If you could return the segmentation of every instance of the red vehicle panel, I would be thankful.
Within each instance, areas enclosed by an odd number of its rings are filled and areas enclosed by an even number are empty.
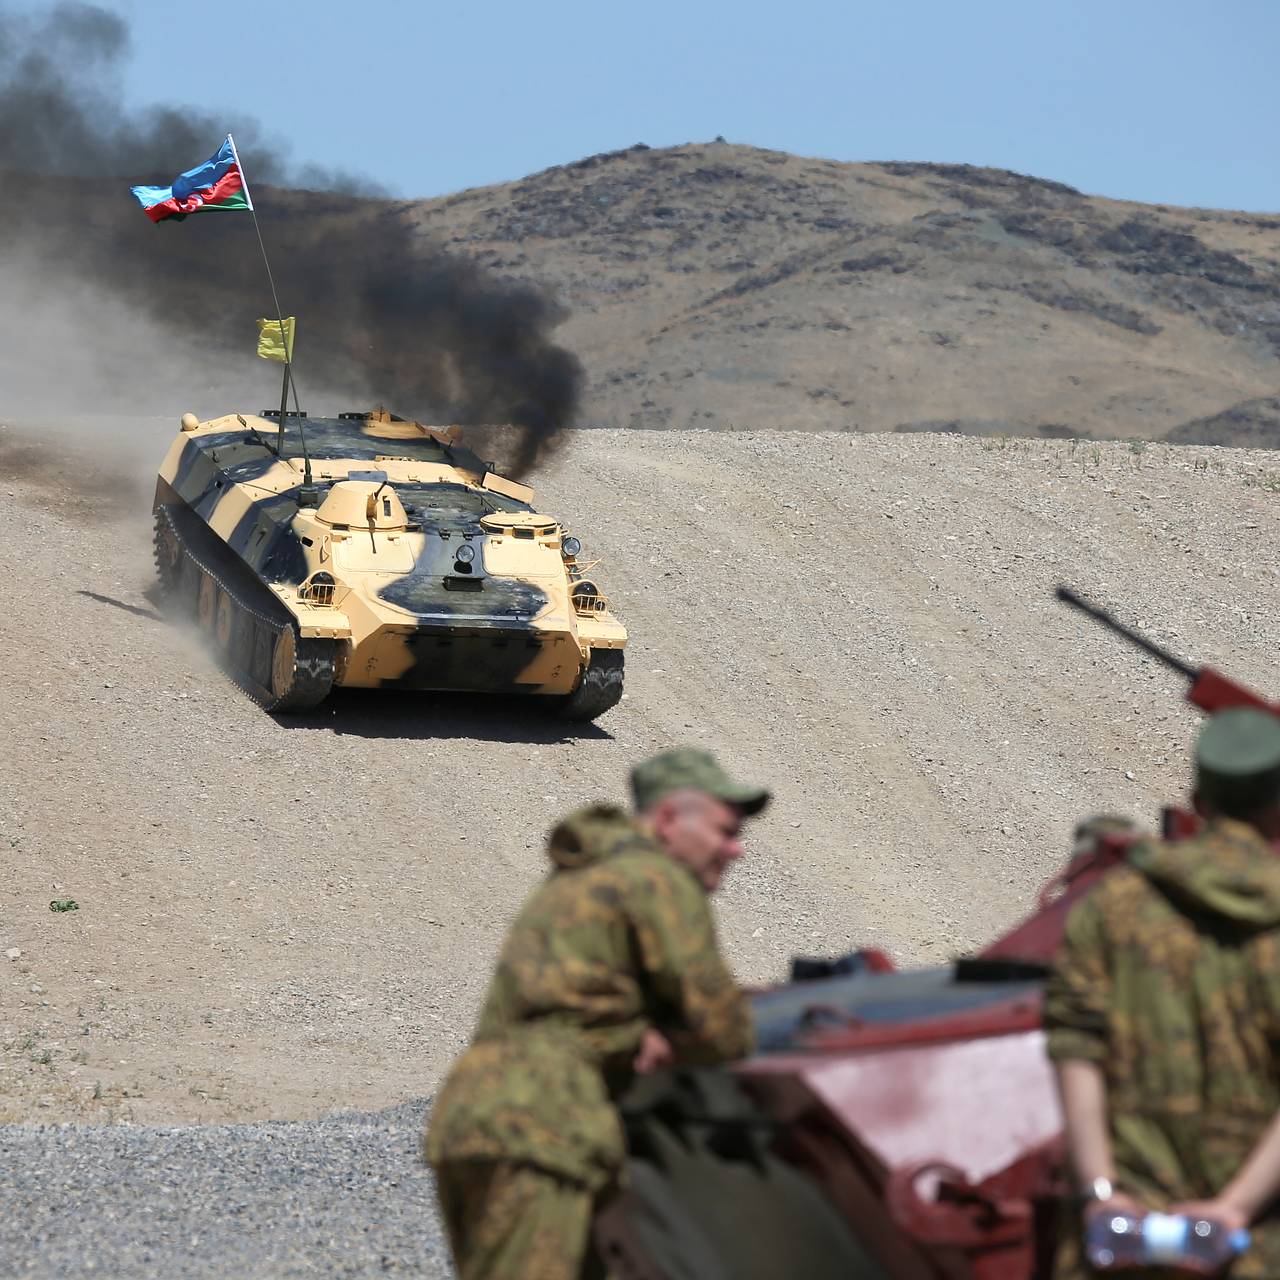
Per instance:
[[[1040,1022],[1043,983],[1072,905],[1106,872],[1123,860],[1132,837],[1102,831],[1045,887],[1035,912],[976,956],[936,969],[895,972],[879,952],[858,953],[831,966],[797,962],[806,979],[755,996],[760,1053],[733,1069],[731,1084],[700,1081],[624,1108],[632,1141],[632,1187],[600,1221],[598,1235],[616,1275],[651,1280],[849,1276],[875,1280],[1035,1280],[1049,1275],[1066,1186],[1061,1151],[1061,1116]],[[1189,679],[1188,699],[1206,711],[1248,704],[1280,715],[1280,708],[1209,668],[1191,668],[1064,588],[1058,597],[1100,620]],[[1166,812],[1162,830],[1177,839],[1197,829],[1193,813]],[[718,1211],[726,1196],[756,1208],[728,1219]]]

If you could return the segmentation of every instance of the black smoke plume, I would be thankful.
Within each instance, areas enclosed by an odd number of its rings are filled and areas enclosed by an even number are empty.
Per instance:
[[[256,317],[272,314],[271,297],[250,219],[239,214],[198,214],[179,224],[151,224],[127,190],[132,183],[165,184],[212,153],[227,131],[235,133],[286,313],[299,316],[297,369],[304,396],[321,386],[357,399],[346,408],[384,406],[421,420],[475,427],[502,424],[520,428],[508,463],[518,474],[537,462],[575,419],[583,376],[577,358],[550,338],[566,313],[551,297],[531,286],[506,280],[434,245],[416,228],[412,203],[365,195],[372,185],[352,175],[294,163],[254,120],[184,108],[126,112],[119,77],[129,51],[129,28],[119,16],[92,5],[67,2],[35,16],[0,8],[0,240],[73,302],[78,291],[101,290],[187,341],[215,370],[253,353]],[[139,370],[119,369],[119,384],[134,387],[148,357],[139,352]]]

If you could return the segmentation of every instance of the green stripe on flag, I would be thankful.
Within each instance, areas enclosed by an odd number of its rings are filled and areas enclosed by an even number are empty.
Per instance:
[[[250,207],[244,189],[236,192],[222,200],[215,203],[207,203],[200,206],[200,211],[248,211]]]

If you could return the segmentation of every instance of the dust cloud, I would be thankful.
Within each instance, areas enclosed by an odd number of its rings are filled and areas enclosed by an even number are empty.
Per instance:
[[[501,279],[431,243],[414,228],[407,202],[390,200],[356,175],[292,162],[288,151],[251,119],[182,106],[129,113],[120,84],[131,42],[124,19],[92,4],[63,4],[30,14],[0,4],[0,421],[40,425],[89,423],[112,440],[137,440],[150,457],[186,409],[203,416],[279,403],[279,368],[255,357],[256,319],[273,311],[252,222],[247,215],[194,216],[178,224],[151,224],[128,192],[131,183],[165,183],[210,155],[228,131],[235,133],[286,312],[299,316],[296,371],[304,409],[327,413],[384,405],[405,416],[473,428],[476,448],[503,448],[502,462],[518,475],[553,451],[576,416],[584,373],[576,357],[551,339],[566,312],[542,290]],[[494,423],[516,427],[515,433],[479,430]]]

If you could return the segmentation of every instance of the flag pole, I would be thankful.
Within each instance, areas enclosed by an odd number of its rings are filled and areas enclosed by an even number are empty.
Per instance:
[[[306,448],[296,390],[291,368],[291,356],[287,333],[275,283],[243,164],[241,163],[233,136],[229,133],[227,137],[239,172],[267,275],[277,316],[285,365],[282,382],[282,394],[279,429],[277,444],[277,458],[282,456],[285,437],[288,395],[292,384],[295,405],[299,418],[299,429],[304,457],[304,484],[309,486],[312,480],[309,457]]]

